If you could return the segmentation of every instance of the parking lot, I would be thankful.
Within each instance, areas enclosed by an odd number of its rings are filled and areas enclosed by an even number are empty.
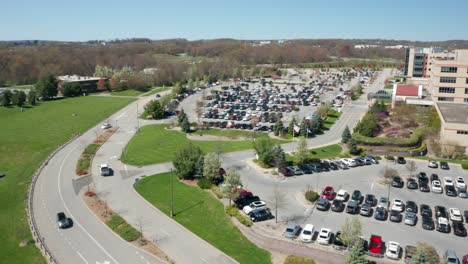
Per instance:
[[[381,184],[383,180],[382,171],[385,166],[398,170],[405,182],[409,173],[405,166],[382,160],[380,164],[358,167],[347,170],[339,170],[285,178],[263,173],[252,167],[246,166],[241,168],[242,181],[247,189],[258,195],[272,208],[273,186],[278,183],[282,191],[286,194],[285,205],[279,210],[278,219],[284,223],[292,221],[299,224],[303,227],[307,224],[313,224],[316,231],[324,227],[329,228],[334,232],[338,231],[346,218],[353,216],[344,212],[320,211],[304,203],[303,193],[308,187],[320,191],[327,186],[333,186],[336,192],[340,189],[346,189],[350,194],[355,190],[360,190],[363,196],[367,194],[374,194],[376,198],[389,196],[391,202],[395,198],[401,199],[404,203],[408,201],[414,201],[417,205],[426,204],[432,208],[434,222],[434,206],[443,206],[447,209],[456,207],[462,211],[468,210],[467,200],[459,197],[450,197],[445,194],[438,194],[431,192],[422,192],[418,190],[411,190],[406,187],[400,188],[388,187]],[[419,240],[433,245],[442,256],[446,249],[453,249],[460,257],[468,253],[466,245],[467,238],[453,235],[453,228],[450,233],[442,233],[435,230],[423,230],[421,223],[421,217],[418,211],[418,220],[415,226],[410,226],[403,223],[391,222],[388,218],[384,221],[377,220],[373,217],[355,216],[360,218],[363,228],[363,237],[368,240],[371,235],[380,235],[384,242],[393,241],[399,242],[403,248],[408,245],[416,245]],[[462,176],[467,179],[466,175],[458,165],[452,165],[450,170],[445,170],[428,168],[427,161],[416,160],[417,169],[414,175],[421,171],[426,172],[428,176],[435,172],[441,178],[448,176],[454,179],[458,176]]]

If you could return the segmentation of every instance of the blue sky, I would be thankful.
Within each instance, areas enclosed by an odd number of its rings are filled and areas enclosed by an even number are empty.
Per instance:
[[[370,38],[424,40],[468,39],[468,14],[468,0],[425,1],[419,0],[330,0],[323,1],[305,0],[229,0],[195,0],[191,1],[171,0],[164,1],[156,0],[111,1],[105,0],[80,0],[76,1],[58,0],[2,0],[0,4],[0,40],[18,40],[29,39],[81,41],[95,39],[107,39],[141,37],[156,39],[178,38],[197,39],[229,38],[244,39],[283,39],[306,38]]]

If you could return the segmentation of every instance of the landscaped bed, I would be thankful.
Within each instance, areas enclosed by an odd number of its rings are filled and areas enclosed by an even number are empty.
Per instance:
[[[226,214],[223,204],[211,194],[194,186],[190,186],[175,180],[174,183],[174,220],[181,224],[198,236],[241,263],[271,263],[271,255],[269,252],[259,248],[247,239],[231,221]],[[135,186],[136,191],[151,203],[167,215],[170,213],[170,173],[164,173],[141,179],[139,184]]]

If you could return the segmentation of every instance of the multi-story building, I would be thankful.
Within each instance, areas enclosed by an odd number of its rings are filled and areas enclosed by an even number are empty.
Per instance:
[[[468,104],[461,104],[441,102],[438,102],[435,104],[441,120],[440,138],[442,145],[456,146],[460,147],[465,148],[465,154],[468,154]]]
[[[443,51],[441,48],[437,47],[424,48],[414,47],[406,48],[405,53],[405,62],[404,75],[411,78],[428,78],[432,70],[433,61],[440,59],[454,59],[454,52]]]

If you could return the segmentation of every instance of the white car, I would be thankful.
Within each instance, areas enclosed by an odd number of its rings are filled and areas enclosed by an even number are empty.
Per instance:
[[[108,129],[112,127],[109,123],[104,123],[101,125],[101,129]]]
[[[243,212],[247,215],[249,215],[252,211],[257,210],[262,208],[266,208],[266,203],[263,201],[254,201],[248,205],[243,207]]]
[[[343,161],[347,166],[352,167],[356,167],[357,165],[356,161],[353,159],[348,158],[344,158],[340,160]]]
[[[437,168],[438,166],[437,162],[433,160],[429,160],[428,165],[429,168]]]
[[[312,242],[312,238],[314,234],[314,226],[311,224],[306,224],[301,233],[299,237],[300,240],[307,243]]]
[[[434,180],[432,183],[432,191],[435,193],[441,193],[443,192],[442,187],[442,186],[439,180]]]
[[[449,212],[450,220],[452,221],[461,222],[462,220],[462,216],[460,210],[456,208],[449,208]]]
[[[399,243],[394,241],[389,241],[387,244],[386,256],[391,259],[399,259],[400,257],[401,247]]]
[[[326,228],[322,228],[319,233],[317,238],[317,242],[320,244],[328,245],[330,241],[331,235],[331,229]]]
[[[466,189],[466,184],[463,177],[457,177],[456,180],[456,187],[460,189]]]
[[[340,189],[337,193],[335,199],[335,200],[342,201],[346,201],[348,199],[349,195],[347,191],[342,189]]]
[[[403,210],[403,204],[402,200],[396,199],[394,199],[391,207],[391,210],[394,211],[402,212]]]
[[[453,186],[453,181],[451,177],[444,177],[444,185],[447,186]]]

